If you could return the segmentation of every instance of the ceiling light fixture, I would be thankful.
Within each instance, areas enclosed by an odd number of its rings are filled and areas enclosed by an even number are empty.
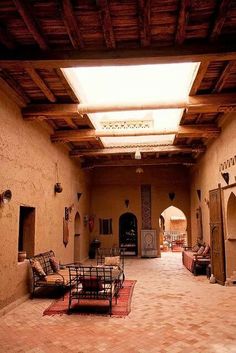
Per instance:
[[[138,148],[137,148],[135,152],[135,159],[141,159],[141,154]]]
[[[144,172],[142,168],[140,167],[139,166],[136,170],[136,173],[140,174]]]

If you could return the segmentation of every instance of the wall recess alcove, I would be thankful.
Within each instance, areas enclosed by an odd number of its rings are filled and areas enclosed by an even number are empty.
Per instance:
[[[227,207],[227,239],[230,240],[236,240],[236,197],[234,193],[232,191],[231,193],[228,200]]]

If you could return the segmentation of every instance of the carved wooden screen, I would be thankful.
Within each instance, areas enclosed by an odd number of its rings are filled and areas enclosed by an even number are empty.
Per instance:
[[[222,218],[221,193],[221,189],[210,190],[209,196],[210,218],[210,226],[211,248],[211,261],[212,271],[218,283],[224,285],[225,281],[225,259],[224,240]]]

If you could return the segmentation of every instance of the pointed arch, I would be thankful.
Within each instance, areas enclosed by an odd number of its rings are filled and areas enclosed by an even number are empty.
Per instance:
[[[234,193],[232,191],[231,193],[228,200],[227,207],[227,222],[228,238],[236,238],[236,197]]]
[[[133,213],[127,212],[123,214],[122,214],[119,219],[119,239],[120,247],[125,249],[125,255],[137,255],[138,251],[137,222],[137,218]]]

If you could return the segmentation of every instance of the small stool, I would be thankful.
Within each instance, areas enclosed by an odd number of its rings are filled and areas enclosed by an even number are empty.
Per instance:
[[[211,264],[209,264],[206,269],[206,274],[208,279],[210,279],[211,273]]]

